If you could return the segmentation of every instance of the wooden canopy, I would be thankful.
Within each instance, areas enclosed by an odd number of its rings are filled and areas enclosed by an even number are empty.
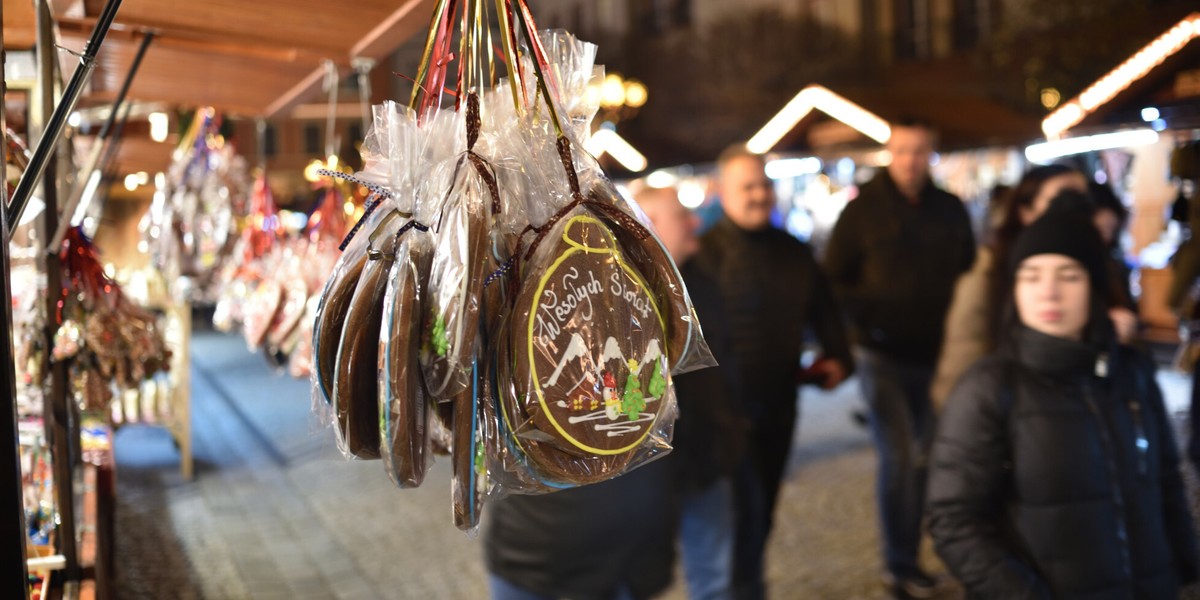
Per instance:
[[[135,101],[156,101],[189,106],[211,105],[225,112],[251,117],[272,117],[281,114],[319,92],[324,77],[323,60],[331,60],[345,71],[356,58],[382,59],[414,34],[428,27],[433,0],[357,0],[350,2],[315,0],[124,0],[108,37],[100,51],[88,101],[105,101],[116,95],[130,67],[142,37],[149,32],[156,34],[128,96]],[[81,50],[105,4],[102,0],[49,0],[59,29],[59,44],[74,51]],[[29,48],[34,42],[33,0],[3,0],[5,45],[11,49]]]

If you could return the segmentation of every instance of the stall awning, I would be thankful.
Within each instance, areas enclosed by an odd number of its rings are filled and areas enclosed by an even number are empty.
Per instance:
[[[356,58],[382,59],[415,34],[428,26],[433,0],[357,0],[351,4],[323,0],[124,0],[110,35],[101,49],[89,99],[103,101],[115,96],[131,64],[142,35],[152,31],[156,35],[130,91],[130,99],[190,106],[206,105],[245,116],[275,117],[319,92],[323,79],[323,61],[327,59],[346,70]],[[100,0],[54,0],[55,17],[60,29],[60,45],[80,51],[105,3]],[[34,27],[30,0],[4,0],[6,47],[15,48],[32,45]]]
[[[784,150],[818,153],[839,149],[876,146],[886,141],[890,133],[889,123],[906,117],[928,122],[939,134],[942,148],[952,150],[1018,144],[1037,136],[1038,116],[1024,113],[991,98],[973,78],[970,65],[945,61],[936,65],[898,65],[869,85],[859,83],[825,87],[820,85],[808,85],[758,131],[748,144],[753,151]]]
[[[1115,68],[1084,89],[1082,93],[1061,105],[1042,121],[1042,130],[1048,139],[1060,138],[1071,129],[1081,124],[1092,115],[1103,111],[1124,95],[1135,93],[1159,72],[1189,66],[1193,69],[1200,69],[1200,61],[1187,59],[1185,52],[1199,45],[1195,43],[1200,37],[1200,12],[1194,12],[1163,33]],[[1186,64],[1177,64],[1180,58]]]

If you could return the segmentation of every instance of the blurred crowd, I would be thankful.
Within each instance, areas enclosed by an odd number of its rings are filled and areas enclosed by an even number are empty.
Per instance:
[[[651,598],[668,587],[678,555],[690,599],[765,599],[764,557],[797,421],[797,388],[806,384],[833,390],[855,373],[878,458],[876,493],[882,553],[881,583],[897,598],[933,598],[941,583],[917,562],[922,536],[929,535],[941,560],[971,598],[1175,599],[1183,585],[1197,580],[1197,546],[1181,473],[1184,461],[1155,378],[1155,365],[1139,345],[1139,321],[1128,271],[1115,244],[1128,216],[1116,194],[1066,165],[1036,166],[997,198],[986,234],[977,240],[962,201],[933,184],[928,171],[937,135],[923,122],[895,123],[887,146],[892,162],[859,190],[834,227],[820,262],[808,246],[772,224],[777,199],[762,156],[734,146],[717,159],[721,219],[699,236],[699,221],[670,188],[638,190],[635,196],[668,251],[678,263],[719,366],[677,377],[680,412],[672,454],[613,481],[543,496],[513,496],[497,502],[483,533],[493,599]],[[1200,272],[1200,246],[1181,248],[1171,302],[1186,320],[1195,304],[1191,291]],[[1186,455],[1200,465],[1200,438],[1193,423]],[[821,347],[816,360],[801,362],[807,339]]]

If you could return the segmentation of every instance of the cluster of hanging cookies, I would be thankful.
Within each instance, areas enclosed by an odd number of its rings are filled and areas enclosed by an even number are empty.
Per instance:
[[[634,203],[626,201],[582,147],[598,107],[589,103],[587,87],[602,70],[594,65],[595,47],[564,32],[537,33],[524,1],[496,5],[508,77],[497,80],[490,52],[489,6],[481,0],[441,1],[438,5],[410,105],[387,102],[374,108],[374,123],[363,149],[365,168],[351,178],[372,191],[365,217],[352,229],[320,299],[312,341],[314,408],[334,429],[339,449],[348,457],[381,460],[390,478],[403,489],[420,486],[435,454],[451,455],[454,523],[463,530],[476,527],[485,500],[507,493],[544,493],[613,478],[668,452],[676,410],[671,375],[713,364],[678,270]],[[441,105],[455,23],[462,23],[458,60],[458,93],[446,108]]]

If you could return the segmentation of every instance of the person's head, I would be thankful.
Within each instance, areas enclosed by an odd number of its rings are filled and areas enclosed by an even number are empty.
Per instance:
[[[700,248],[696,232],[699,225],[699,218],[679,202],[677,191],[673,188],[653,188],[647,187],[635,194],[635,200],[650,220],[655,232],[672,258],[678,263],[686,262]]]
[[[765,159],[760,155],[752,153],[742,145],[735,145],[725,150],[718,159],[718,187],[722,208],[730,220],[741,229],[753,231],[765,229],[770,225],[772,213],[776,204],[775,190],[772,182],[765,174]]]
[[[1087,192],[1087,181],[1083,173],[1069,166],[1060,164],[1052,164],[1033,168],[1028,171],[1013,189],[1007,200],[1006,213],[1003,226],[1019,230],[1033,222],[1046,211],[1052,199],[1065,189],[1081,192]]]
[[[1098,342],[1107,320],[1105,287],[1106,283],[1105,251],[1098,232],[1083,212],[1069,210],[1052,210],[1022,231],[1013,247],[1008,266],[1013,282],[1012,302],[1017,317],[1024,326],[1044,334],[1061,338]]]
[[[891,134],[885,146],[891,157],[887,170],[890,177],[902,194],[914,199],[929,180],[930,164],[935,145],[935,134],[928,124],[914,119],[905,118],[891,124]]]
[[[1102,239],[1106,246],[1112,247],[1116,245],[1120,233],[1125,227],[1128,217],[1128,210],[1109,185],[1091,182],[1089,186],[1089,193],[1095,202],[1096,207],[1093,219]]]

